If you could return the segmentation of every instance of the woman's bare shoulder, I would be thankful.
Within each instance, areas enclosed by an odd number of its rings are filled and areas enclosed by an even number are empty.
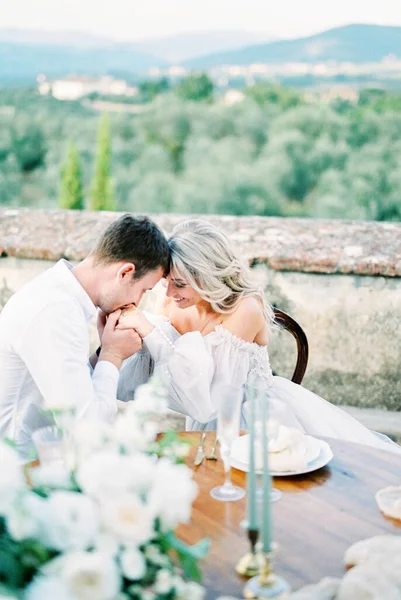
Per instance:
[[[265,320],[260,302],[255,297],[246,297],[241,300],[235,311],[224,320],[223,326],[237,336],[247,341],[253,342],[265,326]]]

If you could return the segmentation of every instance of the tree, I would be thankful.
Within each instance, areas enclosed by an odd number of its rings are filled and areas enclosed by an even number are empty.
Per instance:
[[[84,207],[84,199],[82,179],[82,173],[80,163],[79,152],[77,148],[74,144],[70,143],[67,152],[67,156],[65,162],[62,166],[61,171],[61,180],[59,202],[61,208],[69,209],[82,210]]]
[[[264,82],[257,83],[245,89],[245,93],[258,104],[262,106],[269,103],[277,104],[285,110],[298,106],[304,103],[303,99],[301,94],[290,88],[286,88],[278,85]]]
[[[95,175],[92,184],[92,190],[90,206],[91,210],[105,210],[112,211],[116,209],[116,205],[113,196],[113,190],[111,174],[111,140],[109,119],[107,115],[103,115],[100,121],[98,130],[97,151],[96,156]]]
[[[214,90],[214,86],[213,82],[205,72],[201,74],[193,74],[183,79],[176,89],[176,93],[185,100],[199,101],[211,99]]]
[[[22,131],[14,130],[13,151],[20,166],[21,171],[26,172],[30,172],[42,166],[43,166],[46,153],[47,152],[44,135],[41,129],[34,124],[29,123]]]

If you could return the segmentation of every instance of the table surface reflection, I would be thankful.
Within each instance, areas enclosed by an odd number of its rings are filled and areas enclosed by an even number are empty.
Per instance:
[[[397,455],[365,446],[326,438],[334,453],[334,458],[327,466],[307,475],[282,478],[274,478],[274,486],[283,492],[282,498],[272,505],[274,532],[274,539],[278,546],[274,569],[289,581],[294,590],[306,584],[316,582],[325,576],[340,576],[344,573],[343,556],[348,546],[361,539],[384,533],[400,533],[401,522],[386,518],[380,513],[373,496],[382,487],[401,484],[401,459]],[[211,539],[211,548],[207,558],[202,562],[203,583],[207,589],[207,599],[211,600],[223,594],[241,597],[244,580],[235,573],[235,566],[238,560],[249,548],[246,535],[240,524],[246,518],[246,498],[235,502],[222,502],[212,499],[209,494],[211,487],[223,483],[224,475],[222,460],[212,461],[204,460],[200,466],[194,468],[194,478],[200,487],[199,495],[194,504],[191,523],[178,529],[179,536],[189,543],[194,543],[203,537]],[[200,437],[200,432],[187,432],[180,435],[193,443],[187,462],[191,469]],[[246,487],[246,474],[233,468],[232,476],[234,484]],[[210,450],[216,433],[208,431],[205,445],[206,451]]]

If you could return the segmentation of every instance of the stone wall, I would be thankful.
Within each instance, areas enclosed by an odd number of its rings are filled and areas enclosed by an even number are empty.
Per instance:
[[[303,385],[335,403],[401,411],[401,224],[331,221],[250,217],[215,217],[209,219],[226,231],[253,266],[271,301],[283,310],[289,312],[304,328],[310,344],[310,359]],[[84,257],[103,228],[118,215],[111,213],[56,211],[2,210],[0,214],[0,308],[11,294],[27,281],[50,266],[62,256],[76,262]],[[295,361],[295,345],[289,333],[273,330],[270,354],[272,366],[276,373],[290,377]],[[176,223],[186,217],[174,215],[154,215],[154,219],[168,234]],[[154,309],[158,298],[155,291],[146,301]],[[92,344],[97,343],[95,331]]]

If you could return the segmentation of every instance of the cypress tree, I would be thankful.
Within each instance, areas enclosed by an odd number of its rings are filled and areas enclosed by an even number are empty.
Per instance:
[[[113,190],[111,174],[111,140],[109,119],[107,115],[103,115],[100,120],[98,131],[95,170],[94,178],[92,184],[90,206],[91,210],[106,210],[111,211],[116,210],[116,206],[113,195]]]
[[[82,210],[84,207],[84,197],[82,179],[82,173],[80,163],[79,152],[77,148],[74,144],[70,143],[68,147],[66,159],[61,168],[61,177],[59,203],[61,208],[68,209]]]

